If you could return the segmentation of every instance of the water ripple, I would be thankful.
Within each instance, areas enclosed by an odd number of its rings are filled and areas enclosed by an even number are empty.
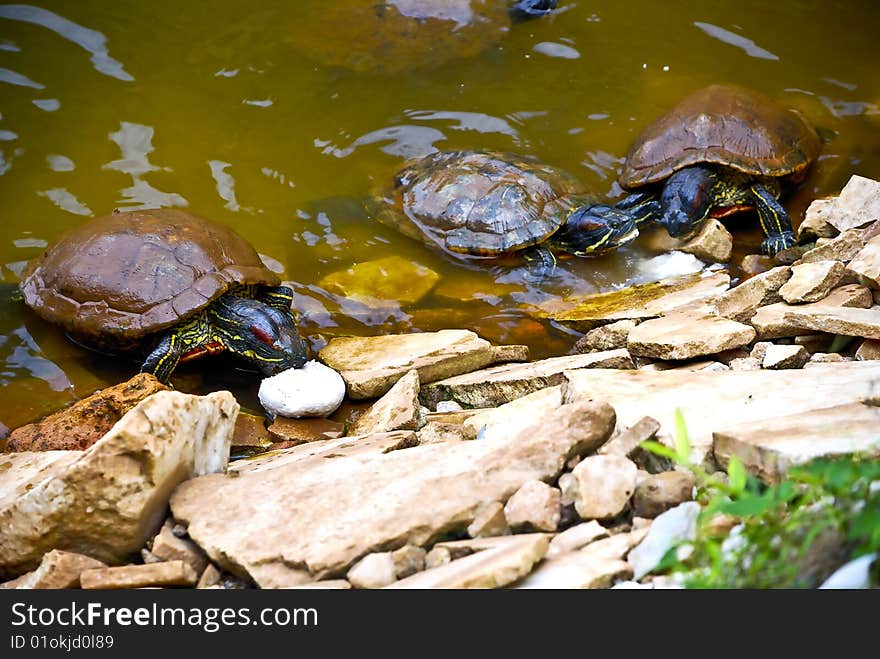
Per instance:
[[[4,68],[0,68],[0,82],[4,82],[9,84],[37,89],[45,89],[45,86],[32,80],[25,76],[9,69]]]
[[[694,22],[694,25],[709,35],[723,42],[737,47],[741,49],[749,55],[756,58],[771,60],[780,60],[778,56],[764,49],[757,46],[752,40],[709,23],[699,22]]]
[[[91,61],[94,67],[98,72],[123,81],[134,81],[133,77],[125,71],[122,64],[110,56],[106,46],[106,37],[100,32],[84,27],[46,9],[29,5],[0,5],[0,17],[39,25],[78,45],[92,54]]]

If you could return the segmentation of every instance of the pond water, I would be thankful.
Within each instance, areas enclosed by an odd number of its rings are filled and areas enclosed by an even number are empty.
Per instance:
[[[803,185],[786,203],[797,223],[812,198],[837,191],[853,173],[880,178],[880,4],[860,0],[696,1],[598,3],[562,0],[553,15],[510,25],[495,0],[446,3],[442,25],[391,22],[375,0],[305,0],[256,3],[80,0],[0,5],[0,431],[26,423],[135,372],[138,364],[85,351],[29,312],[13,295],[22,266],[69,227],[114,210],[176,205],[230,225],[248,238],[285,280],[296,282],[296,307],[304,334],[316,350],[334,335],[466,327],[497,343],[527,343],[535,358],[565,353],[577,337],[549,323],[531,319],[522,308],[552,297],[608,290],[691,267],[692,262],[651,253],[644,236],[607,257],[561,261],[557,278],[531,282],[520,262],[470,263],[432,250],[367,217],[360,201],[387,181],[408,157],[454,148],[489,148],[529,154],[572,173],[594,192],[616,199],[622,192],[614,182],[629,144],[641,128],[689,92],[716,82],[740,82],[802,110],[826,139],[820,159]],[[431,293],[415,303],[366,305],[348,300],[321,283],[330,274],[391,255],[435,271],[440,277]],[[252,405],[258,377],[217,358],[181,367],[173,382],[184,391],[231,388]],[[740,256],[756,250],[761,238],[754,216],[729,222]],[[478,31],[468,25],[471,8],[489,17]],[[398,0],[385,3],[412,14],[415,0]]]

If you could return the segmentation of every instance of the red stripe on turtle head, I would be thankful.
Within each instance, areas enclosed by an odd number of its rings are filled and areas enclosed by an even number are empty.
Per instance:
[[[277,349],[278,347],[275,338],[263,329],[255,325],[251,325],[249,329],[254,336],[263,343],[270,347]]]

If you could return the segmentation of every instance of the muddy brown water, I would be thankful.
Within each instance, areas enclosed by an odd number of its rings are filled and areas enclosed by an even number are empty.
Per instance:
[[[566,352],[577,337],[550,323],[530,319],[521,308],[554,297],[610,290],[690,267],[650,252],[645,235],[612,255],[595,259],[566,259],[557,278],[539,283],[528,281],[519,262],[470,263],[435,252],[369,219],[359,202],[409,158],[439,149],[490,148],[529,154],[574,173],[588,189],[615,199],[621,192],[614,182],[629,144],[639,129],[690,91],[718,81],[749,85],[805,112],[827,139],[821,158],[801,188],[786,202],[797,222],[811,199],[837,191],[853,173],[880,178],[880,44],[876,37],[880,5],[862,1],[781,0],[710,3],[695,1],[601,3],[561,0],[554,16],[507,26],[490,1],[449,2],[444,28],[372,23],[376,0],[238,3],[122,2],[83,0],[0,5],[0,429],[19,426],[137,371],[137,363],[84,351],[12,299],[22,266],[69,227],[114,210],[177,205],[234,226],[295,286],[302,330],[316,350],[334,335],[467,327],[498,343],[526,343],[537,358]],[[319,284],[324,276],[362,262],[395,255],[438,272],[440,279],[432,293],[414,304],[384,302],[378,310],[347,301]],[[182,367],[173,382],[188,392],[230,387],[247,406],[255,406],[256,376],[221,358]],[[740,256],[755,250],[761,239],[754,216],[729,221]],[[466,33],[468,7],[477,7],[496,21],[476,33]]]

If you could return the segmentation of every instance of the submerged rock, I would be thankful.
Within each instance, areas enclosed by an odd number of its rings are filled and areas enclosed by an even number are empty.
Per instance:
[[[159,527],[165,515],[168,498],[175,485],[190,477],[224,470],[227,463],[232,432],[239,407],[232,395],[222,390],[202,397],[162,390],[144,400],[123,416],[108,434],[85,451],[27,452],[0,456],[0,471],[5,472],[0,487],[0,576],[12,577],[36,567],[44,554],[54,549],[78,552],[113,565],[140,549]]]
[[[427,295],[439,280],[439,275],[431,269],[412,262],[399,256],[393,256],[356,264],[345,270],[332,273],[319,280],[319,286],[332,293],[372,306],[380,306],[386,301],[392,301],[402,304],[411,304],[417,302]]]
[[[700,273],[682,276],[630,287],[617,291],[592,295],[565,301],[559,310],[546,309],[542,315],[568,327],[585,332],[598,326],[625,319],[635,320],[653,318],[669,312],[678,307],[696,302],[707,301],[718,296],[729,288],[730,276],[725,272],[715,273],[705,271]]]

